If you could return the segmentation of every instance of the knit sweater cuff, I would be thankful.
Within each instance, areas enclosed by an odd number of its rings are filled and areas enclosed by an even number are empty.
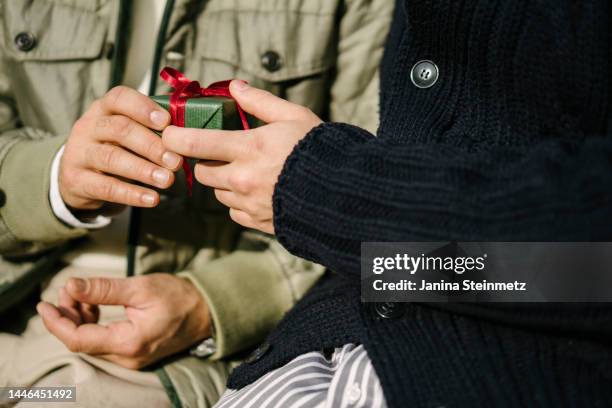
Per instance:
[[[276,238],[290,252],[303,258],[316,261],[320,260],[316,253],[305,245],[305,241],[316,242],[324,232],[315,228],[303,228],[304,221],[300,215],[304,207],[319,207],[318,198],[325,193],[325,176],[317,169],[312,168],[312,162],[323,164],[327,167],[336,167],[343,162],[345,152],[355,145],[365,143],[369,140],[375,139],[372,134],[358,127],[342,123],[324,123],[312,129],[297,145],[288,157],[275,187],[273,199],[274,223]],[[291,200],[291,204],[286,203]]]

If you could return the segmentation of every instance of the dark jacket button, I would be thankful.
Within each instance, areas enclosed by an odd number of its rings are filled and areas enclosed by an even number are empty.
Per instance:
[[[268,342],[264,342],[249,355],[244,361],[249,364],[250,364],[254,363],[258,361],[270,350],[271,346]]]
[[[280,56],[277,52],[273,51],[266,51],[261,57],[261,64],[267,71],[272,72],[279,70],[282,66],[282,62]]]
[[[32,33],[28,32],[22,32],[17,34],[14,40],[16,47],[21,51],[26,52],[31,50],[35,47],[36,43],[36,38]]]
[[[436,83],[439,76],[439,71],[437,65],[431,61],[427,60],[423,60],[416,63],[413,67],[411,71],[411,80],[416,87],[421,88],[428,88],[432,86]]]
[[[385,318],[396,319],[401,317],[404,313],[404,303],[387,302],[379,303],[375,304],[375,310],[378,316]]]
[[[4,206],[6,202],[6,196],[5,192],[1,189],[0,190],[0,208]]]

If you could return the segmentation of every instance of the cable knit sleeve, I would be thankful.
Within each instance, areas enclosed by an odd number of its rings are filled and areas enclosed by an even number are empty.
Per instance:
[[[481,152],[471,152],[452,146],[437,144],[403,144],[375,137],[360,128],[340,123],[327,123],[314,128],[298,145],[289,157],[276,185],[274,197],[275,228],[279,241],[294,254],[319,263],[341,274],[359,276],[360,242],[365,241],[492,240],[502,241],[517,240],[611,240],[612,234],[612,137],[590,137],[579,145],[556,141],[542,142],[527,149],[500,147]]]

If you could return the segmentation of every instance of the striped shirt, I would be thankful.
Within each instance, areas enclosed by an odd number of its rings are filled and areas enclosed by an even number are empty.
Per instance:
[[[239,390],[227,390],[214,408],[290,408],[307,407],[312,408],[345,407],[356,408],[360,407],[385,408],[386,404],[381,385],[366,351],[362,345],[348,344],[335,349],[331,357],[327,357],[321,352],[310,352],[297,357],[285,365],[268,373],[253,383]]]

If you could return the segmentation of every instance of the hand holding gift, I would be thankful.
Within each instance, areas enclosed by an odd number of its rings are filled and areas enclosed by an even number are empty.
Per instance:
[[[191,80],[182,73],[170,67],[164,67],[159,76],[174,89],[170,96],[155,96],[151,98],[170,112],[171,118],[171,124],[178,127],[218,129],[250,129],[246,115],[238,103],[232,99],[229,89],[230,80],[216,82],[206,87],[201,87],[198,81]],[[186,159],[183,163],[183,168],[186,177],[189,196],[192,192],[193,175],[189,164]]]
[[[92,104],[87,112],[75,123],[65,146],[60,165],[59,188],[63,200],[71,208],[77,210],[98,210],[107,203],[145,207],[155,207],[159,201],[159,194],[148,186],[164,189],[174,184],[174,173],[183,165],[189,189],[191,193],[192,174],[188,163],[178,155],[165,149],[157,133],[170,124],[183,127],[226,129],[248,129],[249,126],[244,113],[231,97],[228,86],[230,81],[219,82],[202,89],[197,81],[191,81],[178,71],[167,67],[159,75],[175,89],[170,96],[157,96],[149,98],[132,89],[121,86],[114,88],[103,97]]]
[[[257,128],[237,131],[181,128],[174,126],[167,127],[163,133],[163,145],[168,149],[184,156],[201,159],[195,166],[195,177],[200,183],[214,188],[217,199],[229,207],[232,219],[245,227],[258,229],[268,233],[274,233],[272,199],[275,184],[287,158],[297,143],[314,127],[321,123],[320,119],[307,108],[291,103],[262,90],[251,87],[243,81],[233,80],[229,87],[232,96],[243,110],[269,124]]]
[[[167,188],[174,183],[174,172],[181,167],[182,158],[164,148],[160,139],[151,129],[161,131],[170,123],[170,114],[147,97],[132,89],[121,86],[112,89],[103,97],[93,103],[87,111],[74,125],[65,146],[60,165],[59,180],[59,188],[62,199],[69,207],[79,210],[99,210],[106,202],[143,207],[154,207],[159,201],[159,195],[155,190],[130,182],[134,181],[159,188]]]

